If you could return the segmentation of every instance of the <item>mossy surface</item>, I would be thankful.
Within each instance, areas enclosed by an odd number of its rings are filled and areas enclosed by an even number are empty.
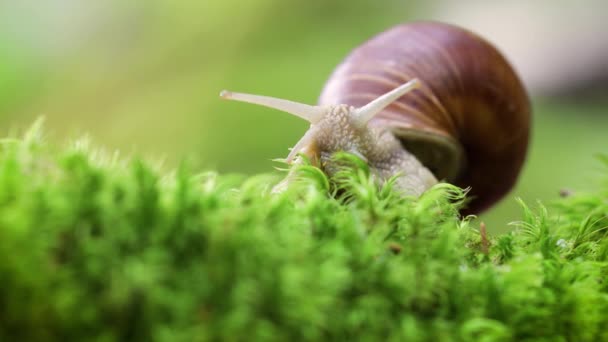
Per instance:
[[[210,173],[196,174],[184,167],[166,175],[140,160],[125,160],[93,150],[82,140],[60,150],[46,145],[35,127],[23,138],[0,141],[0,340],[124,341],[310,340],[433,341],[608,341],[608,285],[606,281],[608,249],[608,184],[600,185],[595,193],[581,194],[558,200],[548,208],[536,203],[531,208],[522,203],[522,214],[511,233],[491,237],[457,213],[465,198],[463,190],[441,183],[418,199],[399,197],[389,183],[378,189],[363,163],[349,155],[338,156],[345,166],[336,178],[330,181],[314,166],[299,167],[297,180],[282,194],[269,192],[278,176],[262,175],[247,178]]]

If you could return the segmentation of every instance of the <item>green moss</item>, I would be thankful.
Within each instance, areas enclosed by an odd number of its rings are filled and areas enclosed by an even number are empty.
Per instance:
[[[314,166],[300,166],[297,179],[284,193],[271,194],[271,187],[279,178],[268,174],[247,178],[210,173],[194,174],[185,166],[166,176],[141,160],[126,161],[91,149],[83,140],[56,151],[44,143],[36,126],[22,139],[4,139],[0,146],[0,340],[147,340],[170,341],[266,340],[533,341],[608,341],[608,287],[606,280],[608,248],[608,183],[592,194],[582,194],[559,200],[548,209],[538,204],[534,210],[522,203],[523,218],[510,233],[492,238],[480,233],[478,227],[458,217],[458,208],[463,205],[465,192],[448,184],[438,185],[418,199],[400,197],[391,190],[391,183],[376,188],[364,164],[351,155],[337,156],[345,166],[331,182]]]

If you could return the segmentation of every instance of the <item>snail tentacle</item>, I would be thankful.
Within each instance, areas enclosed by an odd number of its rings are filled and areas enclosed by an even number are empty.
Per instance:
[[[325,109],[321,106],[312,106],[288,100],[265,96],[233,92],[224,90],[220,93],[220,97],[224,99],[240,101],[264,106],[282,111],[299,117],[313,123],[318,122],[322,117],[325,111]]]

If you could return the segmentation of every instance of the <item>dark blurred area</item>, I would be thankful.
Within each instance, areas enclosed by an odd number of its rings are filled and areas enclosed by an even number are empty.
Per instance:
[[[0,3],[0,120],[2,136],[24,128],[44,114],[50,139],[60,142],[87,133],[99,145],[164,161],[168,169],[187,158],[198,168],[241,173],[271,172],[275,164],[270,159],[284,157],[307,128],[305,121],[265,108],[219,101],[218,92],[224,88],[315,103],[326,77],[350,50],[368,38],[396,24],[413,20],[441,20],[471,29],[494,43],[514,65],[533,96],[534,116],[532,139],[528,160],[516,190],[483,217],[491,230],[506,230],[508,221],[520,218],[515,196],[530,202],[555,198],[561,189],[584,190],[592,187],[600,166],[594,156],[608,151],[608,40],[606,36],[608,4],[602,1],[564,2],[539,1],[535,2],[435,1],[415,3],[403,1],[327,1],[287,2],[275,0],[241,1],[173,1],[65,0],[47,1],[24,0]]]

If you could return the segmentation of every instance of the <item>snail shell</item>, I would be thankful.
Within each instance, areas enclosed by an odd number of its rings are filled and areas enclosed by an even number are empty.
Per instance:
[[[464,29],[447,24],[432,22],[419,22],[396,26],[372,38],[352,51],[331,75],[323,90],[319,101],[320,105],[342,103],[359,107],[415,77],[421,81],[422,87],[403,96],[374,117],[369,124],[387,127],[399,138],[405,148],[415,156],[438,177],[463,188],[470,187],[471,202],[463,214],[478,213],[492,205],[507,193],[515,183],[526,156],[530,125],[530,102],[522,83],[510,65],[497,49],[480,37]]]

